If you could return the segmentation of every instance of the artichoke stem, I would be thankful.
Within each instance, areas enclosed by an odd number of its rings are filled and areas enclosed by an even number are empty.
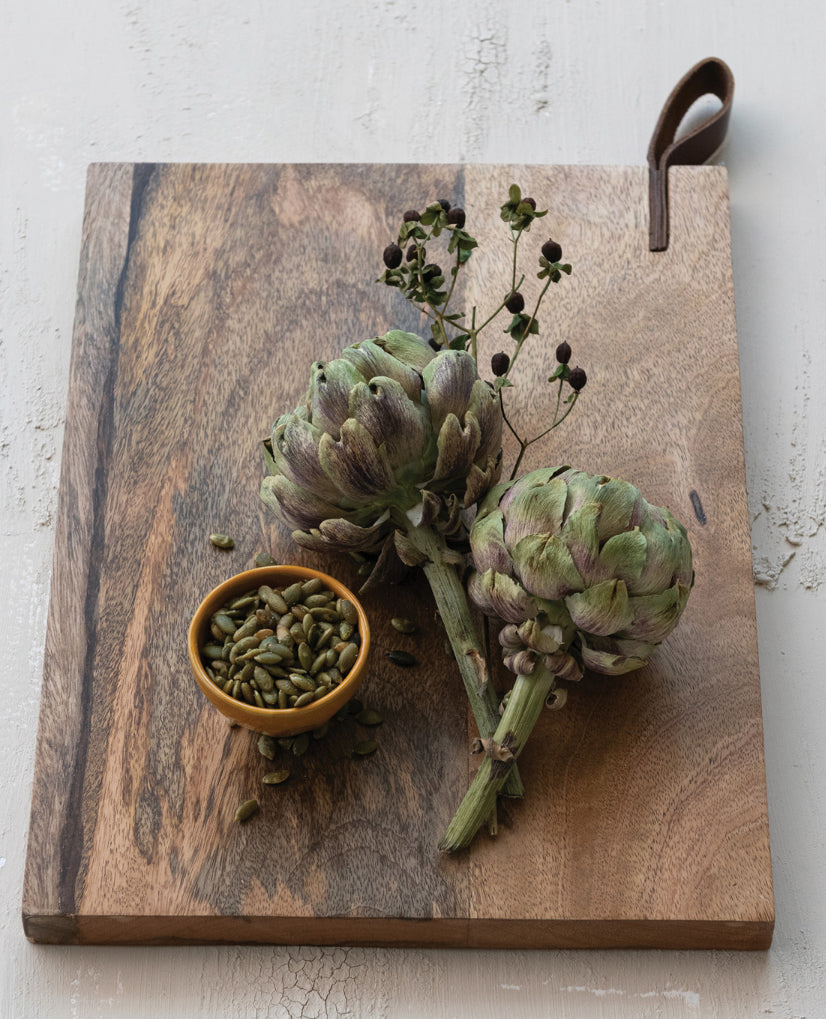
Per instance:
[[[480,734],[487,737],[493,734],[500,722],[498,711],[498,697],[490,681],[481,686],[473,659],[473,653],[484,658],[484,652],[471,618],[466,592],[453,565],[445,563],[444,556],[447,547],[442,535],[428,526],[415,526],[409,525],[408,536],[417,549],[428,557],[423,569],[431,589],[455,657]],[[523,796],[524,789],[518,772],[514,767],[502,793],[515,797]]]
[[[471,785],[438,847],[445,852],[453,852],[469,845],[479,829],[485,823],[496,803],[498,793],[516,767],[516,758],[524,746],[539,717],[549,693],[554,685],[555,675],[538,662],[534,671],[530,676],[517,676],[508,704],[493,737],[497,744],[510,750],[514,756],[509,760],[495,760],[486,754]]]

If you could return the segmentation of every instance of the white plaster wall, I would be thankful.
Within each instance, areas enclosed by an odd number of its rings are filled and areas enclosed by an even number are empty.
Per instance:
[[[822,649],[826,635],[824,374],[826,321],[823,200],[826,139],[821,124],[825,86],[826,9],[816,0],[783,6],[767,0],[548,0],[342,1],[326,0],[199,0],[3,0],[0,10],[0,539],[4,646],[0,684],[6,709],[0,753],[0,1018],[10,1017],[420,1017],[736,1017],[826,1017],[826,804],[823,731],[826,703]],[[90,161],[504,161],[643,164],[651,129],[667,91],[696,59],[713,54],[728,60],[738,80],[733,123],[721,158],[729,168],[750,503],[752,509],[769,790],[778,920],[774,946],[768,954],[641,952],[462,952],[260,948],[124,949],[34,947],[22,938],[20,905],[86,167]]]

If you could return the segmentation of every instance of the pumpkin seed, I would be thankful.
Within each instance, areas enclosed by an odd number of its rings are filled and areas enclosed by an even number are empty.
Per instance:
[[[374,753],[378,748],[377,740],[369,739],[356,744],[353,749],[353,755],[361,757],[368,756]]]
[[[289,770],[284,769],[273,772],[269,772],[262,777],[262,783],[266,785],[278,785],[283,783],[289,778],[290,774]]]
[[[231,638],[237,643],[252,636],[258,629],[258,620],[253,616],[234,631]]]
[[[330,722],[327,720],[323,724],[312,732],[312,740],[319,740],[323,739],[326,735],[329,729]]]
[[[237,809],[235,813],[235,821],[241,823],[248,820],[258,812],[260,808],[257,799],[249,799],[241,804]]]
[[[260,708],[264,708],[265,704],[262,698],[262,696],[258,689],[254,689],[253,694],[255,705]]]
[[[241,694],[244,700],[251,704],[255,703],[252,689],[248,683],[244,681],[245,682],[241,682]]]
[[[230,550],[234,548],[234,541],[230,536],[220,533],[214,533],[209,536],[209,539],[214,546],[220,549],[226,550]]]
[[[317,701],[321,699],[328,694],[331,688],[327,686],[321,685],[315,689],[312,695],[312,700]],[[304,696],[309,696],[309,694],[305,694]]]
[[[314,660],[313,651],[305,641],[298,646],[297,654],[301,667],[306,670],[309,670]]]
[[[260,552],[255,556],[254,561],[256,567],[263,567],[277,565],[276,561],[268,552]]]
[[[347,599],[341,598],[337,602],[336,607],[339,614],[345,621],[354,625],[358,624],[358,613],[354,604]]]
[[[411,654],[407,652],[399,650],[394,650],[387,653],[388,659],[395,665],[406,668],[416,666],[419,664],[417,659]]]
[[[291,750],[293,742],[293,737],[284,737],[276,739],[280,748],[284,750]]]
[[[207,644],[202,649],[202,653],[206,658],[213,659],[221,659],[223,652],[223,647],[216,644]]]
[[[310,736],[305,732],[295,737],[292,746],[292,752],[294,756],[298,757],[303,755],[309,747]]]
[[[277,665],[282,661],[285,656],[273,650],[268,650],[262,651],[258,648],[253,655],[254,660],[261,665]]]
[[[321,591],[323,584],[320,578],[312,578],[304,582],[301,586],[301,592],[303,596],[313,595]]]
[[[298,602],[302,594],[302,583],[296,582],[286,588],[281,592],[281,596],[287,605],[291,606]]]
[[[340,654],[338,662],[338,667],[343,675],[347,675],[357,659],[359,653],[359,649],[355,643],[348,643]]]
[[[237,627],[235,621],[228,616],[225,612],[218,612],[213,616],[213,620],[222,632],[227,635],[232,635]]]
[[[358,698],[352,698],[347,705],[348,714],[353,715],[358,715],[363,710],[364,706]]]
[[[377,726],[383,724],[383,719],[381,715],[373,709],[365,708],[356,717],[356,721],[363,726]]]
[[[416,625],[411,620],[400,617],[391,618],[391,625],[399,632],[406,635],[413,634],[416,630]]]
[[[260,754],[270,760],[274,759],[276,752],[276,746],[275,741],[271,736],[265,735],[261,735],[256,743]]]
[[[294,707],[299,708],[311,703],[315,700],[315,688],[312,689],[314,690],[305,692],[298,697],[295,702]]]

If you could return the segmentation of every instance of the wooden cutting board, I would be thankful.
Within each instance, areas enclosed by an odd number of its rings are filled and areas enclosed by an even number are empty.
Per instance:
[[[496,947],[607,946],[766,948],[772,936],[773,911],[758,665],[731,268],[726,173],[721,167],[671,170],[671,244],[665,253],[647,250],[647,171],[642,168],[368,165],[94,165],[89,171],[23,908],[25,934],[39,942],[173,944],[215,941]],[[549,234],[561,242],[574,274],[553,288],[509,405],[516,424],[538,432],[553,410],[547,385],[556,344],[567,337],[590,380],[574,416],[526,457],[525,469],[563,463],[626,477],[685,521],[694,548],[697,582],[682,623],[645,671],[620,678],[590,676],[571,690],[565,711],[545,713],[519,763],[528,796],[504,804],[499,838],[479,837],[469,852],[446,858],[435,848],[479,761],[468,753],[474,726],[422,577],[366,597],[376,645],[362,699],[385,717],[373,758],[353,760],[350,749],[367,735],[350,719],[296,760],[286,785],[265,789],[260,776],[271,768],[246,730],[230,730],[194,685],[186,658],[185,630],[203,593],[268,549],[279,561],[321,566],[357,588],[354,564],[301,551],[259,504],[260,440],[306,388],[310,363],[390,327],[422,328],[399,294],[373,283],[401,212],[443,196],[464,207],[481,247],[470,263],[459,306],[489,311],[500,301],[511,249],[497,211],[513,180],[551,211],[528,238],[536,250]],[[263,809],[245,826],[232,821],[237,803],[257,794]],[[411,671],[389,665],[386,650],[410,649],[423,664]],[[480,367],[510,339],[495,329],[487,333]],[[391,615],[410,616],[420,629],[407,639],[388,626]],[[207,540],[215,529],[234,535],[235,551],[217,552]]]

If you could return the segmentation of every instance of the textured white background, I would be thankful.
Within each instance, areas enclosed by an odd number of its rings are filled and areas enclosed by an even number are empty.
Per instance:
[[[491,0],[339,2],[332,0],[79,0],[0,3],[0,568],[5,643],[0,681],[5,711],[0,759],[0,1018],[11,1017],[407,1017],[704,1017],[826,1017],[826,807],[823,728],[826,709],[823,674],[826,469],[823,393],[826,321],[823,206],[826,142],[821,126],[825,80],[826,9],[816,0],[785,6],[766,0],[542,0]],[[752,512],[769,793],[778,918],[774,947],[765,954],[642,952],[500,952],[254,948],[122,949],[34,947],[21,934],[20,905],[86,167],[90,161],[460,161],[641,164],[660,105],[673,84],[696,60],[713,53],[729,61],[738,80],[733,121],[721,158],[729,169],[750,507]]]

